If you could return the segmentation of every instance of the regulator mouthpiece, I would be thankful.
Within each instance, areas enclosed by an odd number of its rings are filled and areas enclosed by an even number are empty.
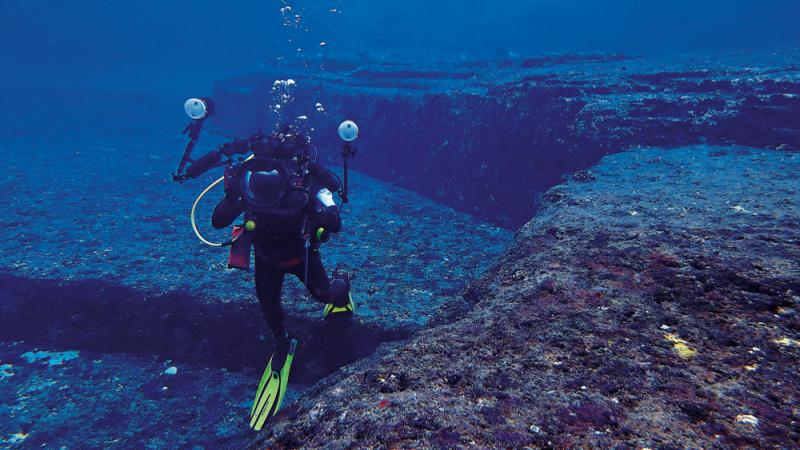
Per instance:
[[[356,123],[350,120],[345,120],[347,121],[342,122],[338,128],[338,133],[341,139],[347,142],[354,141],[358,136],[359,131],[358,127]]]
[[[206,98],[188,98],[184,104],[184,109],[186,113],[191,119],[198,120],[203,119],[209,116],[213,113],[213,105],[210,99]]]

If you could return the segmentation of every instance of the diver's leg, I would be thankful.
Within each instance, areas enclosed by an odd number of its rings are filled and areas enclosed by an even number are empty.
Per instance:
[[[285,314],[280,301],[284,275],[284,271],[262,260],[257,256],[255,262],[255,280],[256,292],[268,325],[271,330],[274,337],[279,341],[285,340],[288,335],[285,324]]]
[[[289,338],[285,325],[285,316],[280,300],[284,274],[284,270],[266,262],[257,255],[255,266],[255,281],[257,294],[269,326],[275,338],[274,351],[270,359],[259,383],[250,413],[250,426],[256,430],[260,430],[266,421],[274,415],[280,409],[287,389],[290,370],[297,341]]]
[[[309,252],[308,282],[304,279],[305,271],[305,267],[302,263],[294,267],[291,272],[297,276],[306,286],[314,298],[322,303],[329,303],[329,296],[330,280],[324,267],[318,249],[311,249]]]
[[[318,251],[313,251],[309,254],[308,281],[307,286],[310,292],[315,299],[326,305],[322,316],[327,317],[332,313],[346,312],[353,313],[355,308],[350,292],[350,284],[351,274],[334,271],[334,280],[329,279]],[[302,264],[291,271],[302,280],[300,281],[305,281],[304,276],[305,268]]]

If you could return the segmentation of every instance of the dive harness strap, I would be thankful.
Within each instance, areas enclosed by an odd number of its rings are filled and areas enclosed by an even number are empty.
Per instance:
[[[346,141],[343,145],[342,155],[343,161],[343,182],[342,187],[339,192],[343,204],[349,203],[348,191],[349,193],[349,188],[348,181],[349,183],[348,168],[348,159],[355,157],[356,152],[356,148],[352,147],[351,143]]]
[[[177,170],[172,176],[173,181],[183,182],[187,177],[185,173],[186,164],[194,161],[190,157],[195,145],[199,139],[204,119],[193,119],[185,128],[182,133],[188,135],[190,139],[186,146]]]

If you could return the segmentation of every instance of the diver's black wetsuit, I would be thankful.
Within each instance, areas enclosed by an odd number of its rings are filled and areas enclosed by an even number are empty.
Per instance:
[[[289,273],[293,274],[306,284],[313,297],[323,303],[330,303],[329,292],[330,282],[319,253],[320,242],[313,236],[309,250],[308,273],[308,281],[304,280],[305,272],[305,239],[299,234],[303,218],[299,216],[295,233],[277,232],[269,228],[270,220],[266,218],[258,220],[254,238],[256,292],[269,327],[276,338],[281,339],[287,335],[285,316],[280,299],[285,274]],[[336,205],[315,203],[315,195],[325,189],[335,193],[339,188],[339,182],[335,176],[320,164],[315,163],[310,165],[309,190],[312,196],[304,210],[311,223],[311,231],[322,227],[328,232],[337,233],[341,227],[341,223]],[[212,217],[212,225],[216,228],[222,228],[230,225],[246,208],[245,202],[235,190],[230,190],[215,208]]]
[[[272,235],[257,236],[254,243],[255,255],[255,280],[256,292],[266,319],[269,326],[275,336],[280,337],[286,335],[285,316],[280,299],[285,274],[294,274],[305,284],[304,241],[295,237]],[[308,278],[307,287],[314,298],[323,303],[329,303],[328,291],[330,286],[330,281],[320,257],[318,243],[312,243],[309,253]],[[274,259],[277,254],[282,255],[280,259]]]

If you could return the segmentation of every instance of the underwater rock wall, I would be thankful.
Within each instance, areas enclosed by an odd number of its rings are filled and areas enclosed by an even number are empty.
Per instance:
[[[799,364],[800,294],[800,198],[797,191],[800,154],[746,148],[697,146],[677,149],[638,149],[605,157],[593,170],[595,180],[571,180],[548,191],[540,212],[517,233],[515,242],[497,264],[467,290],[464,301],[451,303],[439,324],[339,371],[328,383],[318,383],[286,410],[250,448],[336,447],[425,448],[796,448],[800,391],[796,382]]]
[[[253,288],[253,272],[226,268],[227,250],[203,246],[192,233],[188,216],[195,197],[220,174],[215,171],[180,185],[169,180],[182,138],[96,136],[86,135],[67,140],[38,135],[7,137],[0,145],[0,157],[8,165],[0,184],[0,199],[7,213],[0,218],[0,349],[0,449],[23,441],[22,448],[106,448],[111,445],[129,448],[179,448],[196,444],[211,448],[243,448],[253,434],[244,418],[273,344]],[[425,326],[443,303],[459,298],[469,280],[477,278],[511,241],[512,234],[433,201],[354,171],[351,175],[352,199],[343,210],[343,229],[320,250],[327,269],[356,270],[352,293],[359,315],[323,321],[322,307],[293,275],[286,277],[282,299],[290,332],[301,341],[286,404],[306,386],[375,351],[383,343],[406,339],[414,330]],[[223,190],[213,190],[197,207],[197,226],[212,241],[226,240],[231,230],[212,230],[209,217]]]
[[[800,53],[796,49],[766,54],[682,56],[650,60],[598,55],[573,55],[500,61],[484,61],[423,67],[394,64],[338,63],[319,61],[326,70],[285,67],[216,83],[213,95],[220,109],[215,125],[241,135],[261,128],[270,129],[275,121],[292,121],[304,115],[316,129],[314,137],[326,162],[338,161],[339,141],[334,132],[341,119],[355,118],[362,129],[353,166],[373,176],[393,182],[451,206],[507,228],[516,228],[526,222],[540,204],[542,192],[562,181],[562,176],[590,167],[602,157],[635,146],[678,146],[696,143],[733,144],[798,151],[800,141]],[[296,84],[289,88],[274,82],[292,76]]]

